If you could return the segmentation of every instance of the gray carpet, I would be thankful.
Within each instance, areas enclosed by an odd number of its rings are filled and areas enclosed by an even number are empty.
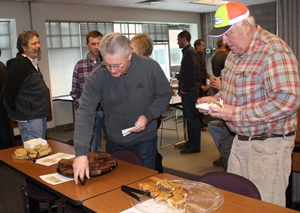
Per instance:
[[[0,213],[20,213],[25,212],[24,202],[23,200],[21,187],[25,182],[25,178],[19,175],[18,174],[7,167],[2,165],[0,165],[0,188],[1,192],[0,201]]]

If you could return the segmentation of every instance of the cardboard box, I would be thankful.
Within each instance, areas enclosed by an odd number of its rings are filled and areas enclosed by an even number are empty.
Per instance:
[[[33,149],[36,145],[40,144],[45,145],[47,145],[47,141],[43,139],[39,138],[35,139],[32,139],[28,141],[24,142],[24,148],[26,148]]]

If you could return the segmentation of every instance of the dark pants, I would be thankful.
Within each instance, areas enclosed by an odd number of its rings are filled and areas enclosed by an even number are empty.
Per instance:
[[[227,171],[228,161],[232,145],[234,137],[235,137],[235,133],[231,132],[229,128],[225,125],[224,124],[223,128],[219,141],[219,150],[222,157],[222,162],[226,171]]]
[[[204,114],[203,113],[199,113],[198,111],[198,117],[201,124],[201,127],[205,127],[206,125],[203,120],[204,118]],[[199,92],[199,96],[197,97],[202,97],[206,96],[206,94],[202,89],[200,86]]]
[[[9,119],[7,116],[7,112],[3,104],[0,104],[0,144],[2,145],[2,149],[4,149],[14,147],[13,141],[13,137],[14,137],[13,131],[10,125]]]
[[[188,93],[182,94],[181,93],[183,112],[185,119],[186,117],[187,122],[188,138],[188,142],[191,147],[196,149],[200,149],[201,147],[200,138],[201,140],[201,125],[198,116],[198,112],[195,106],[195,105],[197,101],[197,95],[192,93]]]
[[[151,139],[144,141],[138,142],[131,144],[119,144],[111,140],[110,140],[109,136],[107,136],[106,143],[106,152],[111,154],[113,152],[120,149],[129,149],[135,152],[141,157],[143,162],[143,166],[151,169],[155,169],[156,158],[157,148],[157,136]]]

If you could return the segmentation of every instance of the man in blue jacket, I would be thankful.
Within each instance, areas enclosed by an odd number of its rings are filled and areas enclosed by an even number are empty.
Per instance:
[[[16,58],[10,59],[7,63],[7,67],[8,73],[4,90],[5,107],[10,118],[17,121],[23,142],[36,138],[40,138],[45,139],[46,135],[46,118],[49,114],[50,101],[49,98],[48,90],[37,64],[37,58],[40,52],[39,35],[34,31],[25,31],[18,36],[17,47],[19,51]]]

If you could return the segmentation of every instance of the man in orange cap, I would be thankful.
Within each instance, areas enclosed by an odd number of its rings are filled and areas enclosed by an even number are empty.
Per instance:
[[[231,130],[236,133],[232,146],[230,157],[228,163],[228,172],[237,174],[249,179],[257,186],[263,201],[285,206],[285,194],[291,169],[291,155],[294,147],[295,131],[297,127],[297,111],[299,107],[299,100],[300,89],[299,84],[298,63],[292,51],[284,41],[275,35],[263,29],[255,23],[254,17],[250,15],[248,8],[243,4],[236,2],[230,2],[219,7],[215,15],[215,25],[209,36],[218,37],[223,36],[223,42],[227,44],[232,51],[227,56],[225,67],[222,71],[222,90],[213,97],[204,97],[198,100],[198,104],[210,101],[224,100],[225,108],[210,107],[211,111],[198,110],[202,112],[223,119]]]

